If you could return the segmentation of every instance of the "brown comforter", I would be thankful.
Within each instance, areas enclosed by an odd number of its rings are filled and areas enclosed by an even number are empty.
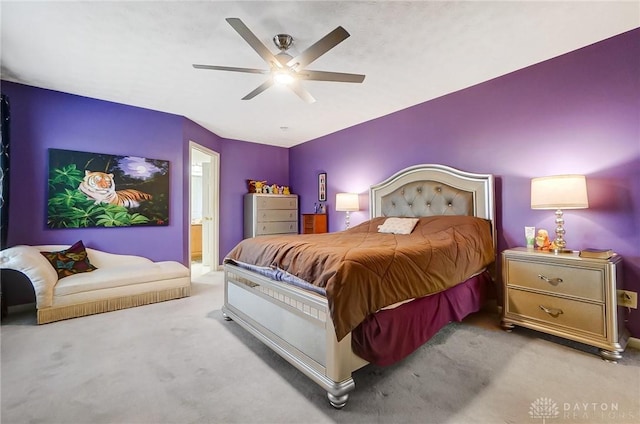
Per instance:
[[[398,302],[439,292],[460,283],[494,261],[494,253],[490,223],[483,219],[465,216],[422,217],[410,235],[399,235],[378,233],[377,228],[386,218],[375,218],[345,231],[325,234],[264,236],[243,240],[227,256],[226,261],[235,261],[262,266],[277,267],[315,285],[325,288],[332,319],[338,340],[343,338],[370,314]]]

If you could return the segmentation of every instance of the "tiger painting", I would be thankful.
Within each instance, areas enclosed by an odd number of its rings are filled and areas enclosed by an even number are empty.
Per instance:
[[[115,190],[115,183],[113,179],[113,174],[101,172],[85,170],[85,176],[77,188],[86,195],[88,199],[94,200],[94,204],[104,203],[122,206],[128,208],[135,208],[140,206],[140,202],[153,199],[151,195],[134,189]]]

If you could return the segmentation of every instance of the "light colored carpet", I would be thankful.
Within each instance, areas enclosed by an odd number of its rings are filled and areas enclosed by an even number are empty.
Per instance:
[[[35,325],[35,311],[13,312],[1,326],[1,423],[309,423],[640,423],[640,352],[629,349],[619,364],[610,364],[593,355],[594,349],[562,343],[557,339],[520,328],[509,334],[499,329],[497,315],[485,311],[459,324],[450,324],[411,356],[391,367],[366,366],[353,376],[357,386],[344,410],[334,410],[327,401],[325,392],[235,323],[223,320],[220,310],[223,299],[222,273],[214,272],[194,279],[192,297],[39,326]]]

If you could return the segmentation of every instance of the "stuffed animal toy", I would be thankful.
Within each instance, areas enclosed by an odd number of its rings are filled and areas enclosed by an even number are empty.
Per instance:
[[[255,187],[256,193],[262,193],[266,192],[264,190],[266,182],[267,181],[255,181]]]
[[[247,182],[248,193],[256,193],[256,187],[255,185],[256,181],[254,180],[246,180]]]
[[[540,250],[549,250],[551,247],[551,242],[550,242],[547,230],[543,229],[539,229],[537,233],[537,235],[535,239],[536,244]]]
[[[288,195],[292,193],[290,193],[290,188],[288,186],[284,186],[282,189],[282,194]]]

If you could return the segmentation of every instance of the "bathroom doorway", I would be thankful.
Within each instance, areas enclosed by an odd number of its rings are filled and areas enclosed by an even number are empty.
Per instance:
[[[211,271],[218,270],[219,222],[219,153],[191,141],[190,146],[190,248],[192,275],[196,277]]]

